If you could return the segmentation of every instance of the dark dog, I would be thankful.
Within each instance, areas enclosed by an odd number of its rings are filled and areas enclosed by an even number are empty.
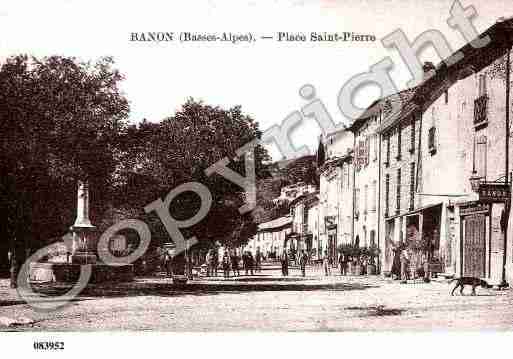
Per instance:
[[[463,277],[459,278],[455,278],[448,282],[450,283],[454,281],[457,281],[456,285],[453,289],[450,295],[454,295],[454,291],[459,287],[460,287],[460,294],[463,295],[463,291],[466,284],[472,286],[472,295],[476,295],[476,294],[475,290],[477,286],[481,286],[483,288],[491,288],[492,286],[490,285],[484,280],[474,277]]]

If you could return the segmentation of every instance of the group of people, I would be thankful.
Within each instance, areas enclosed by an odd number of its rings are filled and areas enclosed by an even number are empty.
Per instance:
[[[400,278],[402,283],[406,283],[409,278],[410,280],[410,254],[408,249],[406,245],[402,242],[400,242],[399,245],[393,248],[394,255],[393,260],[391,271],[392,275],[396,277],[396,278]]]
[[[320,262],[325,276],[331,276],[332,272],[332,262],[331,262],[327,251],[325,250]],[[285,249],[280,257],[281,268],[283,276],[289,276],[289,264],[290,256]],[[340,271],[340,275],[347,275],[348,264],[351,258],[342,253],[341,253],[338,258],[338,264]],[[302,276],[306,276],[306,266],[309,261],[309,257],[305,250],[301,250],[298,260]]]
[[[242,258],[242,268],[245,272],[245,275],[254,275],[254,272],[260,272],[261,268],[262,256],[258,249],[254,257],[250,251],[245,251],[240,258],[236,251],[225,251],[222,259],[221,264],[223,271],[223,275],[226,279],[230,277],[230,269],[233,273],[233,276],[240,276],[240,261]]]
[[[280,259],[282,274],[284,276],[288,276],[289,274],[289,262],[290,256],[285,249],[283,252],[281,256],[280,255]],[[303,250],[302,250],[299,255],[299,266],[303,277],[307,276],[306,275],[306,267],[309,258],[307,253]]]
[[[207,252],[206,258],[207,272],[207,277],[213,276],[217,276],[218,269],[219,263],[218,254],[216,250],[211,249],[211,250]]]

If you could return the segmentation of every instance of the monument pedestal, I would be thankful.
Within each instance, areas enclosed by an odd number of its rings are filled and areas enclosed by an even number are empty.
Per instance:
[[[90,282],[97,283],[112,281],[119,282],[133,280],[134,274],[134,265],[111,266],[104,263],[98,262],[96,254],[96,244],[93,234],[96,228],[91,222],[89,218],[89,198],[87,182],[79,182],[77,197],[77,214],[76,219],[73,225],[70,229],[73,234],[71,257],[62,262],[31,263],[29,275],[31,281],[40,282],[60,282],[73,283],[77,281],[80,275],[81,265],[92,265],[92,272]]]

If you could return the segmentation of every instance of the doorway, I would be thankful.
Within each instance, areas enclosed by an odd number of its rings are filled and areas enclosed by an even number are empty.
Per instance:
[[[468,276],[480,278],[485,277],[486,255],[485,257],[486,237],[486,218],[485,214],[475,214],[464,217],[464,235],[463,258],[463,276]]]

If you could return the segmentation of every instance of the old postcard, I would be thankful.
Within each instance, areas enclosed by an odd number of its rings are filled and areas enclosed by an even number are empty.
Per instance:
[[[26,0],[0,3],[0,169],[0,330],[4,347],[17,335],[32,335],[30,353],[67,352],[65,332],[82,333],[171,332],[362,332],[511,331],[513,321],[513,224],[510,220],[513,153],[511,146],[512,94],[513,1],[507,0],[357,0],[349,2],[332,0],[135,2],[61,0],[48,2]]]

